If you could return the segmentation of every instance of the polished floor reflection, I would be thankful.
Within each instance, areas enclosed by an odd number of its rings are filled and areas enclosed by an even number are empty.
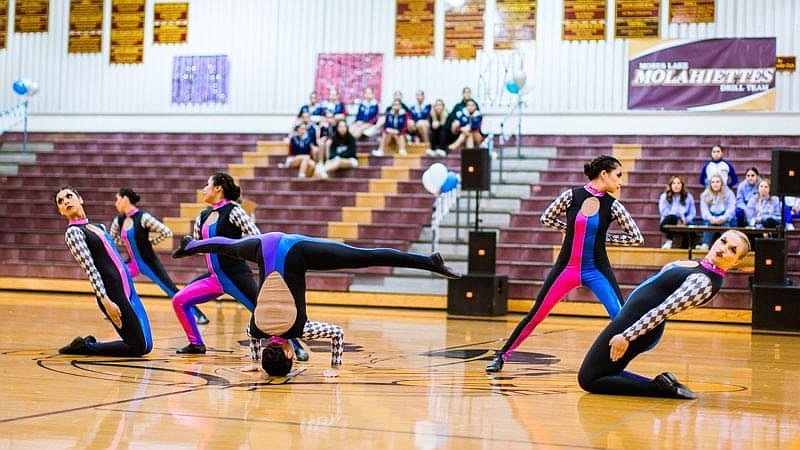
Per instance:
[[[630,369],[650,376],[669,369],[699,394],[698,400],[688,401],[586,395],[576,384],[576,371],[588,346],[606,321],[552,317],[545,321],[497,376],[488,376],[482,371],[492,350],[498,348],[521,316],[490,320],[448,319],[443,312],[368,308],[310,307],[311,318],[343,325],[346,343],[343,369],[337,379],[325,379],[321,373],[329,364],[328,342],[310,342],[311,361],[297,365],[290,379],[269,380],[258,374],[240,371],[248,362],[241,341],[247,312],[229,302],[203,305],[212,322],[201,329],[211,350],[204,356],[177,356],[174,351],[187,343],[169,303],[163,299],[146,299],[155,338],[155,350],[145,358],[70,357],[58,355],[56,349],[78,335],[95,334],[100,340],[114,337],[112,328],[100,315],[91,296],[0,293],[0,448],[287,448],[450,449],[603,448],[800,448],[800,336],[751,335],[749,327],[671,323],[659,347],[635,361]]]

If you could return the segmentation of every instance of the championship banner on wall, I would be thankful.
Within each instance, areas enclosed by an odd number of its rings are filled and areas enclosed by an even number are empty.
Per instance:
[[[444,59],[476,59],[477,51],[483,49],[484,29],[484,21],[483,17],[485,7],[484,0],[465,0],[463,6],[450,8],[445,13]]]
[[[112,0],[111,30],[110,63],[142,63],[144,48],[144,26],[145,0]]]
[[[496,0],[496,22],[494,26],[494,48],[499,50],[508,49],[513,49],[516,41],[530,41],[535,40],[536,34],[536,18],[537,0]]]
[[[362,97],[363,92],[366,87],[372,87],[375,99],[380,100],[381,96],[382,70],[383,55],[371,53],[364,54],[354,53],[332,53],[318,55],[315,83],[315,89],[321,101],[326,101],[328,97],[328,91],[333,88],[338,90],[341,101],[346,105],[351,104]]]
[[[395,50],[395,56],[432,56],[434,51],[435,0],[396,0]]]
[[[179,44],[187,42],[188,28],[188,21],[189,3],[154,3],[153,42],[156,44]]]
[[[8,12],[9,0],[0,0],[0,49],[4,49],[6,46],[7,35],[8,19]]]
[[[229,63],[226,55],[216,55],[212,56],[175,56],[173,63],[172,92],[172,103],[179,104],[227,103],[228,95]]]
[[[653,40],[629,42],[628,109],[652,109],[702,111],[737,110],[774,110],[776,101],[775,80],[776,38],[742,38],[738,39],[720,39],[668,41]]]
[[[15,3],[15,32],[20,33],[26,33],[47,32],[49,19],[49,0],[17,0]]]
[[[103,0],[71,0],[70,5],[68,46],[68,53],[100,53],[102,49],[103,7]]]

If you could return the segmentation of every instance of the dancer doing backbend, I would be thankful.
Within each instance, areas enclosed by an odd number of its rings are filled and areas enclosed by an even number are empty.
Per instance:
[[[579,385],[586,391],[599,394],[641,396],[692,399],[697,398],[693,391],[679,382],[673,374],[665,372],[651,379],[624,370],[636,356],[656,346],[664,331],[666,319],[681,311],[707,304],[721,288],[726,271],[735,266],[750,250],[750,243],[745,234],[735,230],[727,230],[713,245],[702,261],[678,261],[667,264],[660,272],[644,281],[629,296],[621,311],[599,335],[585,357],[578,374]]]
[[[105,316],[109,319],[122,340],[107,342],[98,342],[93,336],[77,337],[69,344],[59,349],[59,353],[64,354],[115,356],[141,356],[151,352],[153,344],[148,316],[135,290],[133,282],[121,257],[115,248],[112,238],[105,230],[103,225],[89,223],[83,208],[83,200],[75,188],[68,186],[62,188],[56,193],[54,200],[60,214],[70,221],[65,234],[65,241],[70,252],[88,276],[97,300],[98,306]]]
[[[603,155],[584,165],[584,173],[590,180],[588,184],[565,191],[548,206],[541,217],[541,222],[551,228],[565,233],[560,253],[553,267],[545,279],[531,310],[517,326],[503,347],[486,367],[486,372],[499,372],[508,358],[546,317],[557,303],[563,299],[570,291],[582,285],[587,286],[602,303],[611,318],[616,316],[621,306],[622,296],[606,253],[605,243],[624,246],[634,246],[643,244],[643,237],[636,223],[621,203],[610,194],[620,190],[622,173],[620,163],[615,157]],[[622,230],[622,234],[606,232],[612,220],[616,221]],[[566,222],[560,221],[559,216],[566,212]]]
[[[127,267],[130,274],[134,278],[141,273],[159,286],[169,298],[173,298],[179,290],[164,268],[152,247],[173,236],[172,230],[146,211],[141,210],[136,206],[141,197],[131,188],[121,188],[116,195],[115,206],[119,214],[112,222],[109,231],[115,242],[126,249],[129,257]],[[192,306],[192,312],[198,324],[206,324],[210,321],[197,306]]]
[[[331,339],[332,349],[331,364],[333,371],[326,371],[326,375],[333,376],[340,365],[343,348],[343,332],[339,326],[307,320],[305,295],[306,287],[305,275],[308,270],[328,270],[382,266],[415,268],[434,272],[448,278],[456,278],[460,276],[445,265],[439,252],[429,256],[385,248],[363,249],[336,242],[293,234],[273,232],[237,240],[218,237],[195,241],[185,236],[180,247],[172,255],[177,258],[198,253],[218,254],[254,262],[259,265],[261,285],[257,303],[248,332],[251,338],[251,356],[260,355],[262,367],[270,376],[285,376],[291,369],[294,352],[288,340],[292,338],[312,339],[325,337]]]

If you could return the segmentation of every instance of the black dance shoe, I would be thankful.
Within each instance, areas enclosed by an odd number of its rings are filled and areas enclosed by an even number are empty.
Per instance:
[[[435,269],[435,272],[447,278],[452,279],[456,279],[461,278],[461,274],[455,271],[446,265],[445,264],[443,258],[438,251],[430,256],[431,261]]]
[[[177,259],[186,257],[192,255],[192,253],[186,251],[185,247],[193,240],[192,236],[186,235],[181,240],[179,248],[173,251],[172,257]]]
[[[485,371],[490,373],[494,373],[499,372],[502,370],[504,363],[501,353],[498,352],[489,364],[486,366]]]
[[[207,317],[197,306],[194,306],[190,309],[192,309],[192,313],[194,316],[197,324],[201,325],[205,325],[209,323],[209,319]]]
[[[696,394],[687,387],[679,382],[675,376],[669,372],[664,372],[655,377],[653,381],[662,390],[670,394],[670,397],[684,399],[695,399],[697,398]]]
[[[190,343],[188,345],[176,351],[177,354],[206,354],[206,347],[202,344],[198,345]]]
[[[302,346],[301,346],[297,342],[297,346],[294,350],[295,356],[298,361],[300,361],[304,362],[309,360],[309,355]]]
[[[91,354],[86,338],[78,336],[73,339],[71,343],[59,349],[58,351],[60,354],[87,355]],[[93,337],[89,336],[93,339]]]

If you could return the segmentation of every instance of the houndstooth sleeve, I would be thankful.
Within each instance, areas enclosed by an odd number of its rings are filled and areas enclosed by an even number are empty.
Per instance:
[[[336,367],[341,366],[344,342],[344,336],[343,329],[339,326],[322,322],[311,321],[307,321],[304,327],[303,333],[301,338],[307,340],[319,338],[331,338],[331,366]]]
[[[143,227],[150,232],[156,233],[156,236],[151,238],[150,241],[152,245],[156,245],[173,235],[172,230],[150,214],[146,212],[142,214],[141,222]]]
[[[613,233],[607,233],[606,242],[622,246],[638,246],[644,244],[644,239],[638,226],[632,217],[626,209],[620,202],[615,200],[611,208],[611,216],[621,227],[623,234]]]
[[[125,246],[121,238],[120,231],[120,220],[118,216],[112,220],[109,232],[113,239],[116,244],[120,246]]]
[[[194,240],[198,240],[203,239],[203,237],[201,231],[201,225],[202,227],[201,220],[202,214],[198,214],[194,222],[192,230],[192,236]]]
[[[540,219],[541,223],[548,227],[557,231],[566,232],[567,224],[558,217],[565,212],[572,202],[572,189],[569,189],[561,194],[547,206]]]
[[[97,298],[99,300],[107,296],[104,284],[100,274],[94,262],[86,242],[84,231],[77,227],[73,226],[67,229],[65,233],[65,242],[70,252],[80,266],[87,274],[90,282]]]
[[[632,341],[650,331],[669,317],[674,315],[681,311],[704,304],[713,297],[711,280],[705,274],[695,273],[687,277],[685,281],[668,297],[660,304],[649,311],[622,333],[626,340]]]
[[[244,210],[244,209],[237,205],[231,211],[229,216],[231,223],[237,226],[242,232],[244,236],[255,236],[260,234],[260,231],[256,225],[251,219],[249,215]]]

